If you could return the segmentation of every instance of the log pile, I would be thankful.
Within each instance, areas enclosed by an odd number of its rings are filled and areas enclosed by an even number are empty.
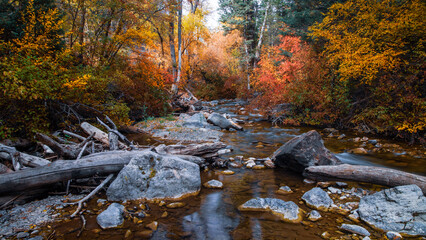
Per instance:
[[[180,145],[162,145],[155,147],[151,146],[145,149],[139,149],[121,133],[111,119],[105,117],[109,125],[97,118],[99,124],[106,129],[108,133],[86,122],[81,123],[81,128],[89,136],[85,137],[65,130],[52,136],[40,133],[36,135],[40,145],[51,154],[55,154],[56,161],[50,161],[44,158],[34,156],[18,151],[14,148],[0,144],[0,158],[11,162],[12,169],[0,164],[0,196],[0,205],[3,203],[22,195],[22,192],[37,189],[45,188],[57,183],[68,182],[66,189],[67,194],[71,180],[90,178],[96,176],[105,176],[118,173],[131,159],[144,151],[154,151],[160,154],[178,155],[183,159],[196,163],[202,166],[205,164],[205,160],[219,155],[218,153],[227,146],[222,143],[215,143]]]

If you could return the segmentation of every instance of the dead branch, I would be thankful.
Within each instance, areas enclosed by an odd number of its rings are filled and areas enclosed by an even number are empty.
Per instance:
[[[78,204],[78,206],[76,210],[71,216],[71,218],[75,217],[80,211],[82,207],[82,204],[89,199],[95,195],[98,191],[104,187],[106,183],[107,183],[112,179],[113,175],[114,174],[110,174],[103,182],[90,193],[85,197],[77,202],[73,203],[69,203],[72,204]]]

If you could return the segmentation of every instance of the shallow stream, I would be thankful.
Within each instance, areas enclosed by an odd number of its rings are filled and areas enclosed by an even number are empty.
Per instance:
[[[362,223],[355,223],[343,215],[321,212],[323,219],[317,222],[304,221],[298,224],[286,223],[269,213],[253,212],[241,212],[236,208],[250,199],[256,197],[272,197],[294,202],[307,212],[311,210],[300,200],[303,193],[316,186],[304,183],[301,175],[279,168],[274,169],[254,170],[242,168],[234,168],[235,175],[222,175],[219,170],[210,170],[202,172],[202,183],[215,178],[223,182],[224,188],[219,190],[202,188],[199,195],[182,200],[185,204],[183,208],[169,209],[156,203],[146,203],[149,207],[149,215],[140,222],[131,218],[126,219],[122,227],[115,229],[101,230],[96,222],[96,214],[107,207],[97,205],[97,198],[91,200],[86,208],[85,217],[88,224],[79,239],[222,239],[322,239],[321,234],[326,231],[333,237],[351,240],[352,236],[339,231],[338,227],[343,223],[354,224],[360,224],[372,233],[371,239],[381,239],[383,234]],[[257,114],[249,114],[245,115],[237,114],[242,107],[233,102],[224,102],[212,108],[217,112],[226,113],[246,121],[243,126],[246,131],[225,131],[222,141],[232,146],[233,150],[227,157],[242,155],[246,158],[250,157],[261,158],[268,157],[285,142],[294,137],[312,129],[312,128],[277,127],[266,121],[261,121],[262,117]],[[380,165],[426,175],[426,159],[400,152],[360,155],[345,153],[344,150],[358,147],[360,143],[347,140],[354,137],[354,133],[344,133],[348,136],[340,141],[335,138],[325,138],[325,145],[343,161],[351,164],[372,165]],[[43,235],[48,236],[54,231],[57,239],[75,239],[81,227],[81,220],[77,218],[72,220],[66,220],[52,224],[42,230]],[[359,188],[376,191],[382,188],[367,184],[349,183],[348,188]],[[287,195],[280,195],[276,192],[280,186],[289,186],[294,193]],[[149,235],[146,225],[156,220],[159,224],[158,230]],[[126,209],[132,211],[137,209],[141,202],[137,201],[124,202]],[[423,151],[402,144],[398,143],[401,147],[415,151]],[[74,208],[69,207],[62,214],[72,213]],[[379,139],[381,143],[392,142],[384,139]],[[359,199],[346,199],[346,201],[359,201]]]

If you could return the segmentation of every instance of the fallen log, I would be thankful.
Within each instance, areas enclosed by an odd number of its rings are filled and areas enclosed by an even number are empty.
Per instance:
[[[91,136],[94,132],[94,136],[92,137],[101,142],[108,147],[110,146],[109,137],[108,139],[108,134],[96,127],[86,122],[82,122],[80,126],[84,131],[85,132]],[[125,149],[127,146],[121,142],[119,140],[118,144],[119,148]]]
[[[160,154],[181,155],[202,156],[200,157],[206,156],[217,153],[220,150],[225,148],[226,146],[227,145],[221,142],[216,142],[214,143],[193,144],[185,145],[163,145],[165,144],[160,145],[155,148],[155,151]]]
[[[145,151],[112,151],[108,152],[92,154],[75,161],[59,160],[45,166],[37,168],[23,170],[10,173],[0,174],[0,195],[7,193],[17,192],[29,189],[33,189],[38,187],[72,179],[81,178],[87,178],[96,175],[107,175],[113,173],[119,172],[133,157],[143,153]]]
[[[80,146],[76,144],[72,145],[63,145],[57,142],[45,134],[37,133],[36,136],[39,141],[48,146],[56,153],[60,156],[70,159],[76,159],[78,156],[81,150]],[[86,150],[85,154],[89,154],[88,150],[87,152]]]
[[[403,185],[415,184],[421,188],[424,194],[426,194],[426,177],[397,170],[382,167],[364,166],[345,164],[325,166],[313,166],[305,168],[303,175],[307,178],[318,181],[328,181],[332,180],[337,181],[347,180],[350,181],[363,182],[375,184],[392,187]]]
[[[7,160],[12,160],[12,159],[11,155],[16,157],[19,162],[26,166],[33,167],[43,166],[48,164],[52,162],[45,159],[31,155],[17,151],[14,147],[10,147],[2,144],[0,144],[0,152],[6,152],[7,154],[2,155],[1,158],[5,158]]]

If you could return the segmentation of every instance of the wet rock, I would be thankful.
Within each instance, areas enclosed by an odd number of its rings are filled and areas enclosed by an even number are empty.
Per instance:
[[[232,128],[238,130],[243,130],[243,128],[225,117],[218,113],[211,113],[206,121],[214,125],[218,126],[223,129],[230,129]]]
[[[318,187],[316,187],[306,192],[302,197],[302,198],[309,207],[314,208],[320,210],[327,211],[333,203],[333,201],[325,191]]]
[[[402,240],[403,238],[398,232],[388,231],[390,232],[386,232],[386,235],[387,239],[392,240]]]
[[[422,190],[416,185],[406,185],[392,188],[381,191],[374,194],[363,197],[360,202],[358,211],[361,219],[365,222],[374,227],[387,231],[393,231],[409,235],[415,235],[426,236],[426,198],[423,194]]]
[[[346,224],[342,224],[340,228],[341,229],[348,232],[364,236],[370,236],[370,233],[364,228],[360,226],[356,225]]]
[[[125,234],[124,238],[130,238],[130,237],[132,233],[133,232],[129,229],[128,229]]]
[[[228,166],[234,168],[241,168],[243,165],[240,163],[235,162],[232,162],[228,163]]]
[[[369,140],[367,136],[366,138],[364,135],[363,139],[362,137],[360,141],[365,142]]]
[[[358,142],[362,139],[359,137],[357,137],[353,139],[354,142]]]
[[[337,139],[341,140],[342,139],[346,137],[346,135],[345,134],[341,134],[340,137],[339,135]]]
[[[331,238],[331,234],[330,233],[326,231],[327,232],[323,232],[321,235],[321,238],[326,239],[330,239]]]
[[[341,194],[341,190],[333,187],[328,187],[328,190],[333,194]]]
[[[265,162],[264,160],[264,165],[268,168],[275,168],[275,165],[273,161],[271,160],[266,160]]]
[[[350,209],[348,209],[348,207],[343,204],[337,205],[336,204],[332,204],[329,209],[330,213],[331,212],[337,213],[343,215],[348,215],[350,213]]]
[[[33,237],[27,239],[29,240],[41,240],[45,239],[41,236],[35,236]]]
[[[358,148],[348,150],[348,153],[357,154],[368,154],[367,150],[362,147]]]
[[[231,175],[235,174],[235,172],[231,170],[225,170],[221,172],[222,174],[227,175]]]
[[[317,185],[317,187],[326,188],[332,185],[334,183],[330,182],[318,182]]]
[[[314,130],[308,132],[294,138],[290,140],[278,149],[274,153],[271,157],[272,160],[274,160],[276,165],[286,168],[287,167],[297,172],[302,172],[305,168],[310,166],[329,165],[334,165],[341,164],[341,161],[334,156],[329,150],[324,147],[323,141],[319,133]]]
[[[369,143],[373,145],[375,145],[379,142],[376,140],[368,140],[368,144]]]
[[[117,177],[108,188],[107,193],[108,200],[116,201],[142,199],[159,199],[163,198],[174,199],[180,198],[188,194],[195,194],[200,190],[201,182],[199,165],[183,160],[178,157],[169,155],[160,155],[150,151],[145,151],[133,158],[120,172]]]
[[[158,227],[158,222],[156,221],[154,221],[149,224],[145,226],[153,231],[156,231]]]
[[[293,223],[299,223],[302,221],[303,215],[302,217],[303,212],[294,202],[290,201],[287,202],[280,199],[270,198],[255,198],[248,201],[237,208],[241,211],[263,211],[270,212],[275,215],[281,218],[283,221]]]
[[[314,210],[313,210],[307,214],[307,218],[311,221],[317,221],[322,218],[322,217],[318,211]]]
[[[207,188],[215,188],[219,189],[223,188],[223,183],[217,180],[211,180],[205,183],[204,184],[203,186]]]
[[[359,216],[358,211],[353,211],[352,213],[348,215],[348,218],[353,221],[359,223],[357,222],[361,222],[359,220]]]
[[[258,164],[260,165],[256,165],[252,167],[252,169],[257,170],[261,170],[266,168],[265,165]]]
[[[237,161],[241,161],[239,162],[243,161],[244,157],[240,155],[239,156],[235,156],[235,160]]]
[[[303,182],[305,184],[310,184],[308,185],[312,184],[314,184],[317,183],[313,180],[309,179],[304,179]]]
[[[281,194],[285,195],[288,194],[293,193],[293,192],[290,187],[286,186],[284,186],[280,187],[277,191],[277,194]]]
[[[124,220],[123,215],[125,207],[117,203],[112,203],[108,208],[97,216],[96,220],[100,227],[104,229],[117,227],[118,226],[122,224]]]
[[[184,204],[186,203],[180,202],[175,202],[173,203],[167,204],[166,207],[169,208],[180,208],[186,205]]]
[[[149,238],[152,236],[153,231],[149,230],[143,230],[145,231],[140,231],[135,233],[135,237],[144,239]]]
[[[249,168],[253,168],[256,164],[253,160],[250,160],[246,162],[246,167]]]
[[[324,128],[323,131],[327,133],[333,133],[337,134],[338,132],[338,130],[334,128]]]
[[[29,233],[27,232],[19,232],[16,236],[17,239],[20,239],[29,237]]]
[[[336,182],[335,185],[340,188],[346,187],[349,185],[347,183],[343,182]]]

